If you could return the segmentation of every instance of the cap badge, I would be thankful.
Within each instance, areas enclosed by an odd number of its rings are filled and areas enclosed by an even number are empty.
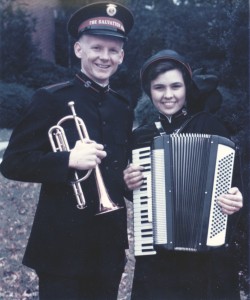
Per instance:
[[[117,13],[117,9],[116,8],[117,6],[113,4],[107,4],[107,8],[106,11],[108,15],[112,17]]]

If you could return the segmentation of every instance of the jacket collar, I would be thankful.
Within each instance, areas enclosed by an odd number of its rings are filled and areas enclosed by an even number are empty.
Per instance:
[[[109,92],[110,88],[110,86],[108,85],[104,87],[101,86],[92,80],[83,73],[81,72],[80,72],[76,74],[76,80],[80,82],[85,88],[89,88],[93,90],[98,93],[104,93]]]
[[[170,117],[168,117],[166,116],[161,113],[159,115],[159,120],[162,122],[166,122],[171,123],[175,121],[177,119],[186,119],[187,113],[188,115],[186,108],[183,108],[181,109],[173,115]]]

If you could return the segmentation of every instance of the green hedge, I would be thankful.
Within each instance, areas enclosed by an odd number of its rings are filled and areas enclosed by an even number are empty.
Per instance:
[[[62,67],[53,63],[45,61],[40,59],[36,59],[32,63],[27,70],[25,70],[22,74],[17,77],[18,82],[28,87],[35,89],[52,84],[65,81],[71,79],[74,73],[75,75],[75,70]]]
[[[0,101],[0,128],[11,128],[15,127],[21,118],[24,112],[31,101],[31,97],[33,93],[33,90],[22,85],[13,83],[5,83],[0,80],[0,92],[1,96]]]
[[[5,78],[5,81],[0,81],[0,91],[1,95],[0,104],[0,128],[12,128],[16,126],[20,119],[23,113],[31,101],[31,98],[34,91],[39,88],[45,86],[68,80],[73,77],[75,70],[71,69],[67,69],[63,67],[58,66],[53,63],[44,61],[45,60],[37,59],[32,63],[27,70],[19,74],[16,74],[15,78]]]

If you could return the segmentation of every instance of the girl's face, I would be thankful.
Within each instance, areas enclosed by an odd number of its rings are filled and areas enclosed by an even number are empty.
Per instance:
[[[174,69],[165,72],[161,74],[155,79],[151,81],[151,87],[150,85],[151,93],[151,97],[154,105],[159,112],[167,116],[171,116],[181,109],[184,106],[186,98],[186,88],[183,77],[182,73],[178,69]]]

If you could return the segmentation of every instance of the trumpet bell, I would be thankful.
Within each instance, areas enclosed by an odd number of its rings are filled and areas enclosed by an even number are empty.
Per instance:
[[[103,204],[103,200],[100,204],[99,202],[99,209],[98,213],[95,214],[98,215],[99,215],[112,212],[118,210],[122,209],[124,207],[121,207],[115,204],[110,200],[111,202],[110,201],[110,206],[106,206]]]
[[[97,213],[95,214],[98,215],[103,214],[115,211],[124,208],[115,204],[111,199],[108,193],[104,184],[100,169],[99,170],[99,166],[96,166],[95,171],[96,182],[98,182],[97,186],[99,197],[99,209]]]

